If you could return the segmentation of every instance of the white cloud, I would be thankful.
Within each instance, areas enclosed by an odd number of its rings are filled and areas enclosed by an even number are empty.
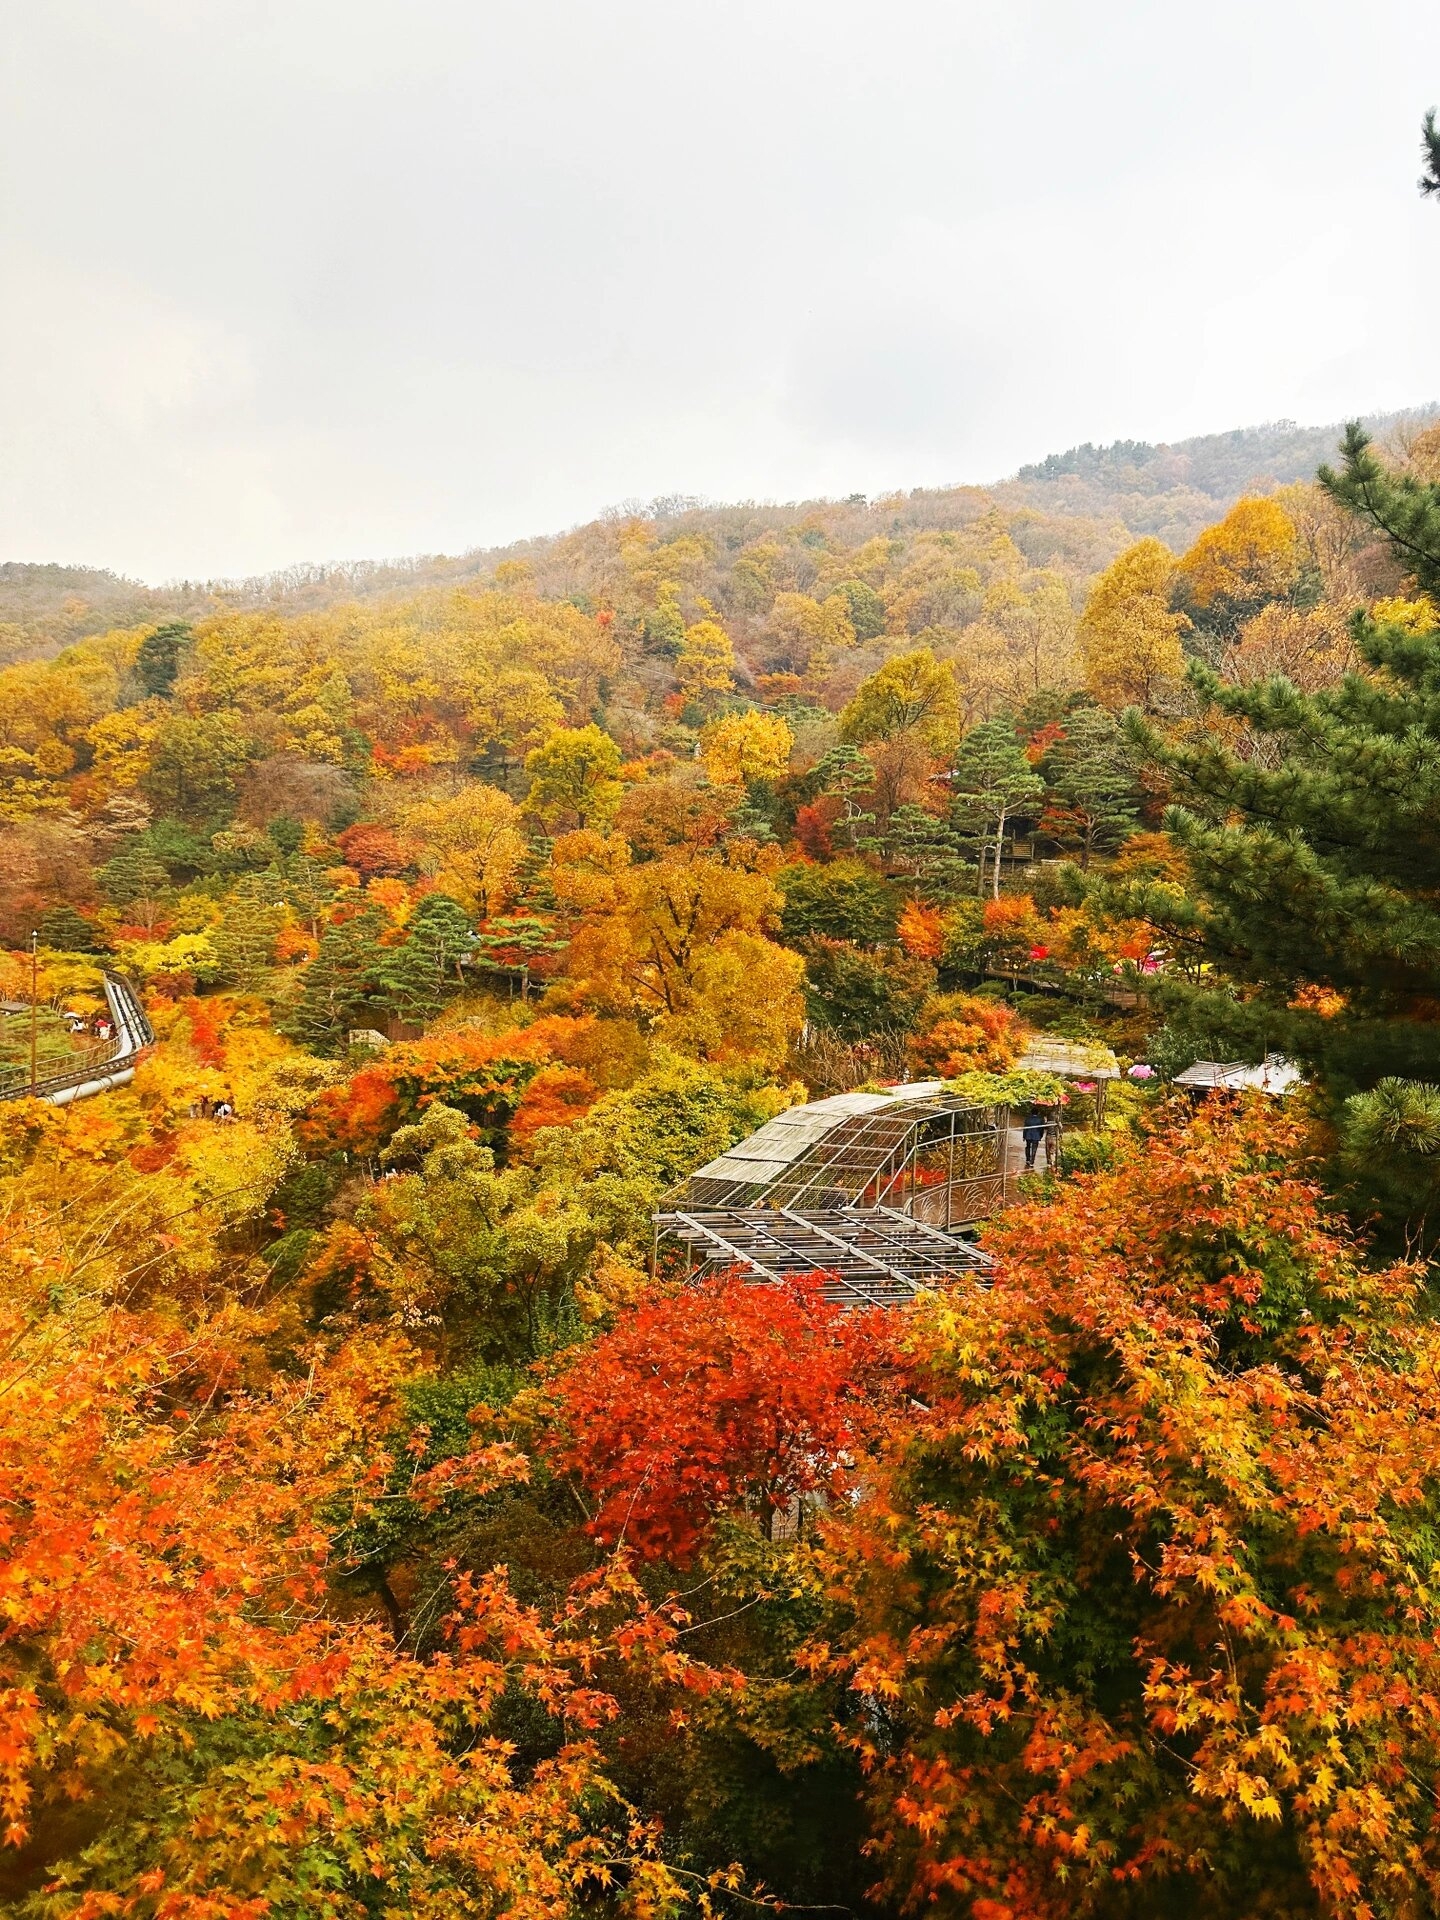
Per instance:
[[[610,0],[84,0],[55,0],[18,16],[0,89],[0,246],[7,425],[0,446],[3,557],[88,559],[154,577],[251,570],[297,559],[459,548],[565,524],[614,500],[668,491],[769,498],[992,477],[1078,439],[1179,436],[1282,415],[1313,419],[1440,396],[1433,316],[1440,304],[1440,217],[1414,194],[1420,112],[1440,93],[1440,16],[1427,0],[1279,0],[1158,8],[1149,0],[986,0]]]

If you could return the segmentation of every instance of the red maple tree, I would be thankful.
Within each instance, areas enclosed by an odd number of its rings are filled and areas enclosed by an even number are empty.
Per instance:
[[[643,1304],[582,1354],[558,1383],[559,1432],[549,1446],[554,1463],[577,1476],[598,1504],[590,1529],[607,1543],[622,1539],[646,1556],[685,1562],[701,1547],[718,1512],[749,1509],[765,1527],[798,1495],[838,1492],[847,1482],[854,1455],[875,1416],[883,1364],[883,1314],[849,1312],[824,1300],[822,1276],[805,1276],[761,1287],[727,1274]]]

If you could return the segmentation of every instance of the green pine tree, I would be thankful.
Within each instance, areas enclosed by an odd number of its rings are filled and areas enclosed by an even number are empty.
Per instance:
[[[1141,885],[1119,903],[1162,926],[1189,982],[1172,977],[1163,995],[1183,1025],[1250,1059],[1276,1049],[1298,1058],[1316,1080],[1343,1142],[1342,1158],[1362,1196],[1418,1229],[1440,1190],[1440,1130],[1432,1125],[1440,1084],[1440,628],[1380,623],[1360,614],[1352,629],[1366,669],[1331,689],[1304,695],[1283,678],[1234,687],[1195,662],[1191,685],[1210,706],[1266,743],[1263,755],[1236,753],[1216,733],[1168,742],[1132,714],[1131,734],[1171,779],[1178,801],[1165,823],[1189,857],[1189,886]],[[1346,434],[1344,473],[1324,477],[1332,491],[1386,534],[1393,549],[1421,583],[1440,584],[1440,489],[1385,472],[1355,426]]]
[[[1114,717],[1103,708],[1080,708],[1064,717],[1064,736],[1050,752],[1051,793],[1062,811],[1062,837],[1079,848],[1081,869],[1088,869],[1093,853],[1111,848],[1134,832],[1138,821],[1138,787],[1134,751]]]
[[[94,925],[69,904],[62,903],[48,908],[41,914],[38,924],[40,944],[54,951],[73,954],[89,954],[102,951],[104,944]]]
[[[439,1013],[448,992],[464,983],[460,964],[477,944],[467,915],[455,900],[442,892],[426,895],[413,912],[403,944],[382,949],[377,975],[384,994],[395,1012],[406,1021],[424,1026]]]
[[[146,927],[153,926],[159,911],[159,899],[171,883],[167,867],[143,844],[133,841],[98,869],[97,880],[101,894],[108,904],[135,918]]]
[[[318,1054],[332,1054],[342,1050],[347,1032],[360,1023],[372,1003],[372,997],[384,991],[382,975],[385,951],[378,943],[384,925],[376,912],[367,909],[349,919],[326,926],[320,938],[318,953],[305,969],[300,997],[284,1029],[289,1035]]]
[[[912,802],[897,808],[891,816],[885,838],[888,853],[896,865],[914,877],[917,893],[933,905],[950,905],[976,889],[977,869],[973,861],[967,859],[952,820],[939,818]]]
[[[857,851],[871,851],[879,844],[872,837],[863,833],[863,829],[875,826],[876,815],[862,804],[875,785],[876,776],[873,765],[859,749],[851,745],[840,745],[828,750],[813,771],[818,791],[823,797],[838,799],[842,810],[831,831],[832,841],[838,846]]]
[[[1440,595],[1440,487],[1385,468],[1376,456],[1359,422],[1349,423],[1341,444],[1344,465],[1339,473],[1324,465],[1319,472],[1320,483],[1341,503],[1370,522],[1387,539],[1398,560],[1414,578],[1420,590]]]
[[[141,641],[135,658],[135,671],[145,695],[153,697],[171,698],[182,651],[191,639],[191,628],[185,622],[170,622],[160,626]]]
[[[1419,184],[1421,194],[1440,196],[1440,126],[1437,122],[1436,110],[1432,109],[1425,116],[1422,129],[1422,154],[1424,169]]]
[[[1000,869],[1005,840],[1015,818],[1036,805],[1043,794],[1043,782],[1018,743],[1012,726],[999,720],[978,724],[962,741],[951,776],[952,803],[951,818],[956,830],[976,847],[978,859],[978,892],[984,893],[987,857],[990,861],[993,896],[999,896]]]
[[[284,922],[284,911],[274,898],[274,881],[260,875],[242,877],[227,897],[221,919],[212,936],[219,980],[243,993],[262,993],[271,982],[275,963],[275,940]]]

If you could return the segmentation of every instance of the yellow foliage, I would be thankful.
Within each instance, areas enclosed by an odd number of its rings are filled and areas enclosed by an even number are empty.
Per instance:
[[[1208,609],[1222,602],[1242,605],[1282,597],[1293,588],[1299,569],[1299,541],[1295,523],[1278,501],[1269,497],[1248,497],[1237,502],[1224,519],[1201,534],[1177,565],[1196,609]]]
[[[841,594],[832,594],[822,605],[806,594],[783,592],[777,595],[770,611],[769,628],[777,657],[796,670],[816,674],[826,672],[835,652],[854,646],[856,637],[847,602]]]
[[[712,620],[704,620],[688,627],[676,666],[676,676],[682,690],[692,698],[703,699],[709,695],[727,692],[732,688],[733,649],[729,637],[718,623]]]
[[[218,962],[213,942],[207,931],[180,932],[166,941],[123,941],[117,948],[117,957],[122,970],[145,981],[167,974],[192,973],[199,979],[213,977]]]
[[[1413,599],[1395,597],[1382,599],[1374,603],[1370,610],[1371,617],[1378,625],[1396,627],[1408,634],[1418,636],[1435,631],[1440,625],[1440,614],[1430,599],[1422,594]]]
[[[717,786],[739,786],[752,779],[777,777],[788,765],[795,739],[789,726],[781,715],[752,710],[722,716],[705,727],[701,734],[702,755],[708,775]]]
[[[1132,704],[1149,705],[1163,682],[1176,679],[1184,669],[1180,636],[1187,626],[1184,616],[1171,610],[1170,595],[1175,576],[1175,557],[1160,541],[1148,537],[1125,550],[1095,582],[1081,617],[1079,635],[1088,688],[1101,703],[1115,710]]]
[[[433,878],[440,889],[483,918],[504,911],[526,851],[519,806],[509,795],[495,788],[471,781],[448,791],[432,793],[400,810],[397,824],[419,847],[420,870]]]

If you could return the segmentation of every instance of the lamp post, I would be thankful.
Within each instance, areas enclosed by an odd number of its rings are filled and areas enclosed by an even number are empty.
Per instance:
[[[32,930],[30,943],[32,964],[31,971],[30,1058],[30,1090],[33,1097],[38,1087],[37,1062],[38,1015],[38,931]]]

